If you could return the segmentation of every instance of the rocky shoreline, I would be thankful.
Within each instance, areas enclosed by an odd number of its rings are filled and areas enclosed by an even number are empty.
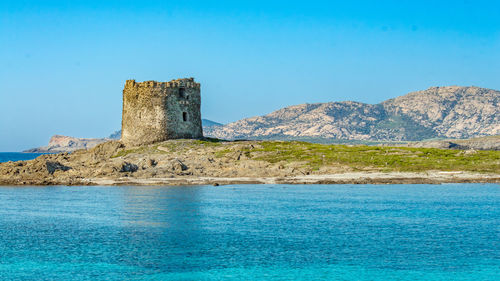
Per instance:
[[[170,140],[160,143],[137,147],[125,147],[120,141],[112,141],[100,144],[89,150],[79,150],[72,153],[48,154],[29,161],[24,161],[0,163],[0,185],[18,186],[23,185],[215,185],[238,184],[341,184],[456,183],[464,182],[485,183],[500,183],[500,151],[460,151],[395,147],[391,148],[362,146],[324,145],[296,142],[277,142],[249,141],[226,142],[215,140]]]

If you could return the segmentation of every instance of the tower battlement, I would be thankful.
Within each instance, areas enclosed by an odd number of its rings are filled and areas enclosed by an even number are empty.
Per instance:
[[[200,88],[200,84],[195,82],[193,78],[181,78],[183,79],[178,79],[172,80],[168,82],[160,82],[152,80],[148,81],[141,82],[137,82],[134,80],[127,80],[125,86],[126,87],[133,87],[156,88],[177,88],[181,87],[188,88]]]
[[[201,105],[200,84],[195,82],[193,78],[183,78],[164,82],[151,81],[137,82],[134,80],[127,80],[123,92],[122,136],[122,140],[125,144],[134,146],[163,141],[168,139],[189,138],[203,138],[200,109]]]

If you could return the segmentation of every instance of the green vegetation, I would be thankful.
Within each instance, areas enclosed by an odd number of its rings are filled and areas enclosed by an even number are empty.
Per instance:
[[[214,139],[206,139],[202,140],[173,140],[146,146],[119,151],[113,158],[126,156],[130,154],[175,154],[176,156],[193,157],[204,155],[211,157],[232,159],[237,152],[246,159],[260,160],[272,163],[296,163],[309,170],[317,170],[324,166],[347,166],[355,170],[368,170],[414,172],[420,172],[429,170],[452,171],[464,171],[496,173],[500,173],[500,151],[470,151],[427,148],[388,147],[361,145],[331,145],[297,141],[238,141],[230,142]]]
[[[390,115],[384,120],[378,123],[375,127],[376,129],[389,132],[391,131],[396,132],[400,132],[405,135],[407,140],[415,141],[425,139],[434,138],[438,135],[431,129],[423,126],[419,124],[407,117],[395,115]]]
[[[143,146],[131,149],[125,149],[118,152],[111,158],[123,157],[131,154],[163,154],[176,152],[177,153],[184,152],[189,149],[204,147],[215,147],[220,146],[223,141],[218,139],[212,138],[205,138],[202,140],[173,140],[155,144]]]
[[[222,142],[224,142],[224,140],[213,138],[205,138],[202,140],[195,140],[194,143],[196,144],[208,146],[217,146],[221,145]]]
[[[153,146],[155,147],[149,146],[141,146],[143,147],[133,148],[135,149],[122,150],[118,151],[115,155],[114,154],[111,158],[123,157],[133,153],[137,154],[141,154],[154,153],[156,152],[158,146]]]
[[[334,145],[326,145],[303,142],[260,142],[261,148],[255,148],[248,152],[259,155],[253,159],[263,160],[271,163],[300,161],[313,170],[317,170],[322,166],[340,164],[347,165],[355,169],[378,168],[384,171],[412,171],[416,172],[430,170],[487,172],[500,173],[500,151],[483,151],[469,152],[465,151],[424,148],[384,147],[362,145],[358,146]]]

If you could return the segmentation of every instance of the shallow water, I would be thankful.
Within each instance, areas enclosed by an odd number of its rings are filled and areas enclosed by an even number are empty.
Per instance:
[[[0,187],[0,280],[9,280],[208,280],[498,280],[500,276],[500,186],[493,184],[449,184],[441,185],[260,185],[176,187]]]

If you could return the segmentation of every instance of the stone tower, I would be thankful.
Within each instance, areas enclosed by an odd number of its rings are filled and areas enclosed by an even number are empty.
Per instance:
[[[170,139],[177,139],[182,138],[195,139],[203,137],[200,108],[201,103],[200,84],[195,82],[193,78],[186,78],[163,82],[150,81],[140,82],[135,82],[135,80],[127,80],[123,92],[122,134],[120,139],[127,145],[136,146],[158,142]]]

